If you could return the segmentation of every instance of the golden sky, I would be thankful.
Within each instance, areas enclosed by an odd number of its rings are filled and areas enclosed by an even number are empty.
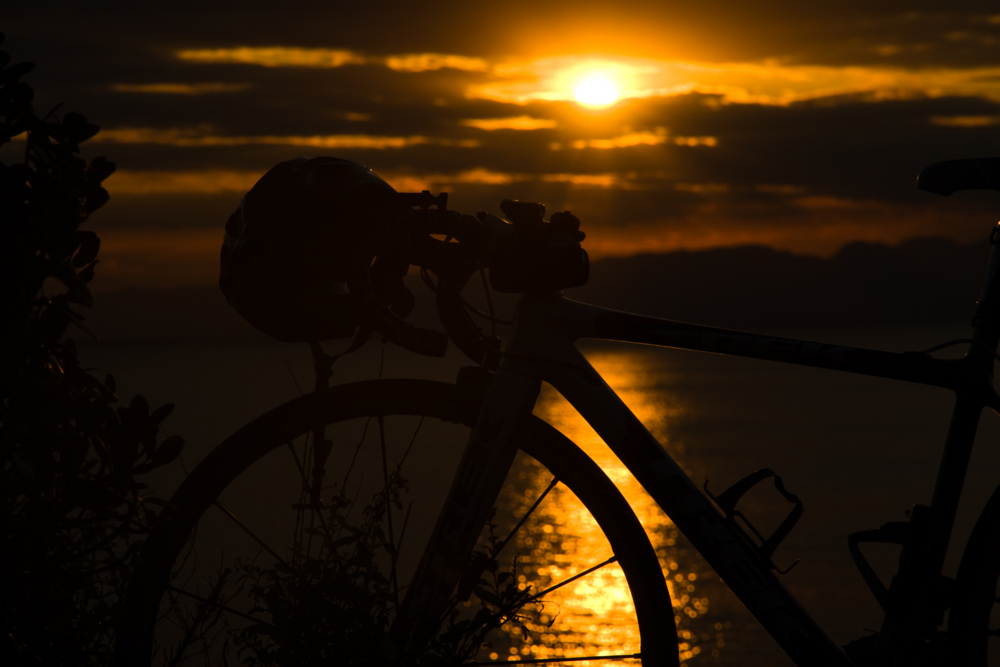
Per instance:
[[[63,101],[104,128],[85,148],[87,156],[107,155],[120,169],[107,183],[113,199],[93,221],[106,240],[107,285],[202,283],[215,273],[206,250],[245,191],[274,163],[300,155],[334,155],[365,163],[400,190],[448,190],[453,209],[496,211],[502,198],[542,201],[550,211],[569,209],[581,218],[593,257],[754,243],[825,256],[854,240],[894,242],[915,236],[938,235],[964,240],[980,236],[992,221],[987,198],[964,194],[945,200],[914,190],[914,178],[923,166],[939,160],[992,154],[1000,123],[1000,9],[987,2],[966,3],[954,10],[927,3],[793,2],[563,2],[474,5],[467,3],[373,3],[345,8],[339,3],[295,2],[276,8],[181,1],[166,12],[110,1],[95,9],[66,3],[18,8],[4,29],[12,56],[39,64],[32,76],[38,109]],[[6,161],[16,146],[0,150]]]

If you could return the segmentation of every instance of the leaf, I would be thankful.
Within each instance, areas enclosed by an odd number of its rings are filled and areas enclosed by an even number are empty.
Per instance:
[[[78,304],[89,308],[93,306],[93,297],[85,281],[80,276],[75,276],[73,280],[68,282],[68,290],[65,296],[69,302]]]
[[[129,412],[133,413],[132,417],[137,417],[146,420],[149,416],[149,405],[143,395],[136,395],[129,404]]]
[[[180,455],[185,443],[184,438],[178,435],[173,435],[164,440],[161,444],[155,451],[152,457],[152,462],[158,466],[165,465],[173,461]]]
[[[65,114],[62,124],[65,138],[69,143],[78,144],[96,135],[100,129],[99,126],[88,122],[82,114],[72,112]]]
[[[100,240],[95,232],[88,230],[76,231],[75,240],[79,248],[73,259],[73,267],[80,268],[92,263],[96,259],[100,246]]]
[[[111,374],[107,374],[105,381],[105,387],[114,395],[116,388],[116,383],[114,378]]]
[[[94,269],[100,260],[95,260],[77,274],[83,283],[88,283],[92,281],[95,273]]]
[[[474,590],[477,596],[485,602],[493,604],[498,607],[502,605],[502,603],[499,597],[482,586],[477,586]]]
[[[83,206],[88,215],[92,213],[109,201],[110,197],[109,193],[102,187],[98,187],[87,196]]]
[[[116,171],[116,164],[102,156],[93,159],[87,169],[87,181],[93,183],[98,183],[102,182]]]
[[[152,412],[149,419],[151,423],[159,425],[163,421],[171,414],[175,407],[174,403],[168,403],[158,408]]]
[[[0,72],[0,85],[15,82],[22,76],[33,70],[35,68],[35,64],[30,62],[20,62],[22,63],[15,64]]]

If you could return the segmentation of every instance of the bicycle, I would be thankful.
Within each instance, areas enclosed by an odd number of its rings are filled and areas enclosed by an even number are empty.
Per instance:
[[[430,418],[471,428],[452,485],[411,582],[400,589],[395,554],[391,566],[396,595],[406,589],[389,633],[388,655],[405,649],[412,638],[433,636],[443,613],[468,598],[493,556],[473,558],[476,542],[487,525],[519,448],[551,472],[554,479],[514,529],[514,533],[559,480],[580,498],[607,537],[614,554],[608,561],[575,569],[564,585],[618,560],[631,592],[641,649],[617,655],[523,654],[512,649],[506,661],[497,654],[464,664],[521,663],[640,659],[646,665],[678,665],[675,617],[656,553],[627,503],[600,469],[568,439],[530,413],[542,382],[550,383],[586,419],[694,547],[797,665],[988,664],[990,620],[1000,573],[1000,487],[987,502],[967,544],[954,581],[941,574],[980,412],[987,407],[1000,413],[1000,399],[991,376],[1000,334],[1000,222],[990,233],[992,252],[970,339],[945,343],[921,352],[894,353],[769,336],[646,317],[569,301],[556,288],[580,279],[579,242],[565,217],[543,224],[541,206],[506,201],[502,207],[512,222],[481,215],[500,254],[491,255],[491,280],[508,291],[524,292],[505,349],[462,318],[461,288],[478,267],[467,262],[457,278],[439,265],[438,303],[448,335],[478,366],[464,369],[454,385],[418,380],[381,379],[327,388],[324,366],[330,359],[316,345],[317,391],[278,407],[235,433],[194,469],[171,500],[170,514],[150,535],[130,587],[119,635],[120,664],[148,663],[157,612],[176,559],[202,515],[249,465],[305,433],[318,445],[311,478],[297,457],[303,498],[298,512],[320,512],[324,467],[331,445],[325,429],[353,419],[378,423],[382,474],[388,487],[385,420],[393,414]],[[717,495],[699,488],[600,377],[573,344],[588,337],[803,365],[947,388],[957,397],[930,506],[914,505],[909,520],[850,535],[848,549],[886,616],[877,635],[839,647],[781,585],[772,555],[802,514],[802,503],[770,468],[756,471]],[[920,172],[918,187],[941,195],[967,189],[1000,189],[1000,158],[940,162]],[[771,535],[763,535],[736,509],[741,497],[767,479],[794,508]],[[899,569],[889,586],[882,583],[859,549],[866,542],[900,544]],[[969,343],[964,357],[947,361],[929,354],[958,343]],[[386,502],[390,538],[395,550],[391,508]],[[420,426],[402,439],[413,445]],[[553,588],[543,575],[537,588]],[[555,243],[547,224],[562,234]],[[549,573],[568,570],[552,564]],[[536,591],[528,581],[519,590]]]

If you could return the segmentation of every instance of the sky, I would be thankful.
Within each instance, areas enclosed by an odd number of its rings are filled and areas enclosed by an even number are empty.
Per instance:
[[[119,166],[106,185],[113,199],[88,222],[103,238],[97,290],[214,284],[223,225],[245,192],[274,164],[292,157],[330,155],[362,162],[400,191],[449,191],[451,209],[496,212],[503,198],[544,202],[549,212],[569,209],[582,220],[592,258],[752,244],[826,257],[852,241],[898,242],[918,236],[943,236],[963,242],[984,237],[997,217],[994,193],[960,193],[946,199],[914,189],[921,168],[936,161],[1000,154],[1000,5],[984,0],[966,2],[671,0],[459,2],[215,2],[179,0],[167,4],[126,2],[11,2],[3,10],[4,51],[38,66],[27,78],[36,90],[36,111],[80,111],[103,130],[84,145],[84,157],[106,156]],[[17,143],[0,149],[0,161],[17,160]]]

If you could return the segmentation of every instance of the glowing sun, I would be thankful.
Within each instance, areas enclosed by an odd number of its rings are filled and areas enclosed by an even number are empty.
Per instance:
[[[577,102],[583,105],[593,107],[601,107],[610,105],[618,100],[619,92],[616,86],[604,74],[595,74],[583,78],[577,85],[574,91],[574,97]]]

